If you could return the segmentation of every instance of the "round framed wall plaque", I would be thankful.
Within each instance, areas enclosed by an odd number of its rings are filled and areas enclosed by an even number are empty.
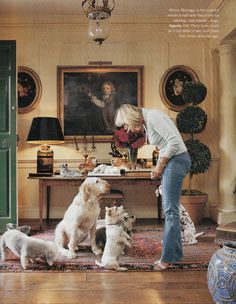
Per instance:
[[[185,106],[185,103],[181,95],[184,86],[186,82],[197,81],[198,81],[198,77],[194,70],[186,66],[182,65],[177,65],[168,69],[161,78],[159,90],[160,90],[160,95],[163,102],[166,106],[169,109],[177,112],[182,110]]]
[[[17,87],[18,95],[18,113],[23,114],[21,113],[26,113],[34,109],[38,104],[41,97],[42,89],[42,87],[41,82],[37,74],[31,69],[27,67],[19,66],[18,69],[18,83]]]

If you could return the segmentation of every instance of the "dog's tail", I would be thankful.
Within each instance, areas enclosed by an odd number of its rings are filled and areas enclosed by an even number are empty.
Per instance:
[[[204,234],[204,231],[200,232],[195,235],[195,239],[196,238]]]
[[[202,236],[200,235],[204,234],[204,232],[201,232],[194,235],[194,238],[193,238],[187,242],[189,244],[187,245],[192,245],[198,243],[197,237]]]

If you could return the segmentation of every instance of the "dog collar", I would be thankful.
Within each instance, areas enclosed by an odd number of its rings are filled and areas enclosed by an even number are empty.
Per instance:
[[[120,225],[118,226],[122,225],[122,221],[118,221],[118,222],[110,224],[106,224],[109,225]]]

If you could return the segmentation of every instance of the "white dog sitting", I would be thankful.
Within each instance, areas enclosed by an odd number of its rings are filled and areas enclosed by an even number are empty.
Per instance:
[[[73,201],[65,213],[64,217],[61,222],[57,226],[55,232],[55,241],[58,246],[61,253],[69,258],[76,258],[76,250],[78,250],[78,245],[86,239],[90,235],[91,244],[92,250],[95,254],[100,254],[103,252],[96,246],[96,232],[97,220],[99,216],[100,211],[99,202],[99,197],[109,191],[110,187],[108,183],[100,178],[94,177],[87,177],[81,186],[79,192],[75,197]]]
[[[125,210],[123,206],[122,205],[118,207],[115,206],[113,207],[119,215],[118,216],[117,221],[123,228],[126,233],[130,236],[132,236],[132,229],[136,219],[137,218],[133,215],[130,216]],[[101,223],[99,227],[97,227],[96,232],[96,243],[99,247],[104,248],[106,243],[106,226],[103,219],[102,221],[101,219]]]
[[[182,241],[187,244],[190,245],[192,245],[198,242],[197,237],[203,234],[205,232],[196,233],[196,229],[192,220],[189,214],[186,209],[185,209],[181,203],[179,203],[179,211],[181,227],[181,231]],[[162,189],[160,185],[159,188],[156,189],[155,193],[157,197],[160,195],[162,195]]]
[[[5,232],[2,236],[0,242],[1,257],[2,261],[6,261],[6,252],[7,248],[11,250],[16,256],[20,257],[21,263],[23,268],[26,269],[31,263],[35,262],[36,259],[40,258],[45,260],[51,266],[53,265],[54,259],[58,253],[58,249],[55,243],[51,241],[46,241],[27,236],[27,235],[22,232],[15,229],[13,229]]]
[[[192,245],[198,242],[197,237],[203,234],[205,232],[196,233],[196,229],[192,220],[189,214],[180,202],[179,207],[180,220],[181,226],[181,230],[182,240],[183,242],[189,244],[187,245]]]
[[[103,254],[101,259],[101,263],[95,260],[96,265],[108,269],[120,271],[125,271],[128,269],[124,267],[120,267],[119,263],[119,259],[124,250],[125,246],[131,247],[131,241],[130,243],[131,238],[129,235],[120,224],[120,217],[123,215],[119,213],[121,211],[115,206],[110,208],[106,207],[105,221],[106,225],[106,242]]]

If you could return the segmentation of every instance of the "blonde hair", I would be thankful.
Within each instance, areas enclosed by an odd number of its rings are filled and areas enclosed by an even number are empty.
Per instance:
[[[128,104],[124,104],[117,110],[115,118],[115,125],[118,127],[120,127],[126,124],[128,125],[128,129],[133,130],[134,128],[142,126],[144,122],[143,114],[142,113],[142,109],[138,107]]]

